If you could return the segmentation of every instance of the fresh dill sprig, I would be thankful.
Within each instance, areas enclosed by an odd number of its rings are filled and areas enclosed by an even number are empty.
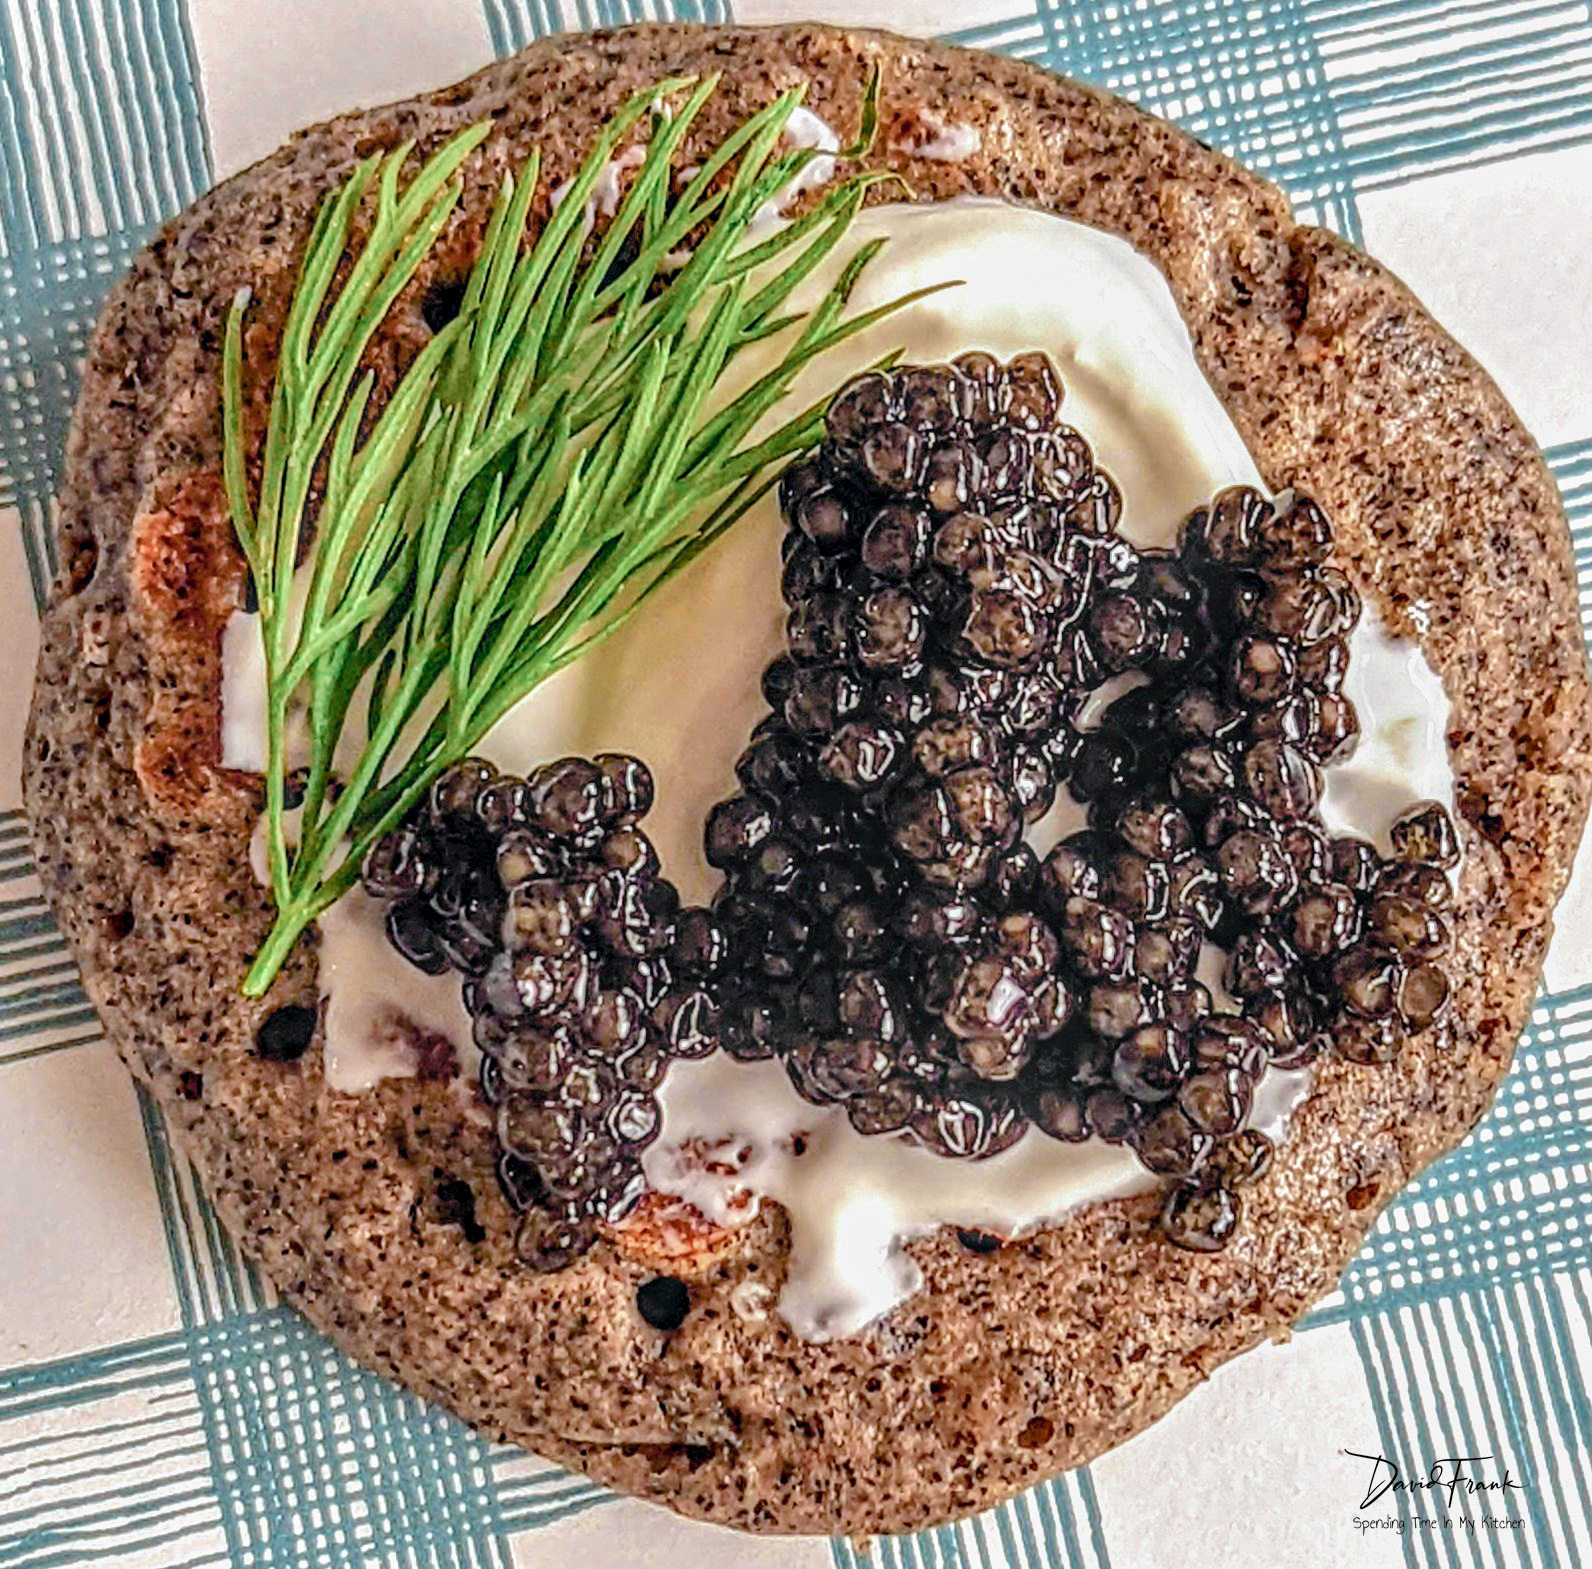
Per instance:
[[[759,238],[769,208],[816,152],[778,148],[801,91],[789,91],[735,129],[675,195],[673,159],[717,83],[680,77],[638,92],[605,125],[541,231],[526,243],[540,156],[504,180],[456,316],[425,346],[372,419],[373,372],[359,370],[372,337],[446,224],[461,194],[460,166],[491,130],[478,124],[455,136],[399,188],[411,144],[364,160],[315,218],[287,315],[252,501],[244,420],[242,291],[228,313],[223,362],[224,471],[231,516],[256,587],[265,657],[267,858],[277,917],[243,984],[249,996],[265,992],[305,928],[356,881],[364,854],[527,693],[617,629],[658,589],[731,527],[772,483],[776,465],[820,436],[822,405],[805,408],[768,434],[753,434],[805,364],[928,290],[849,316],[846,301],[881,241],[860,248],[810,312],[785,313],[789,298],[839,244],[879,174],[860,174],[834,186],[799,219]],[[646,155],[605,231],[593,242],[588,205],[618,144],[647,116]],[[744,348],[784,333],[777,364],[732,397],[723,374]],[[318,483],[314,558],[306,573],[294,568]],[[872,141],[877,81],[867,92],[854,158]],[[361,207],[370,208],[365,238],[334,288]],[[290,831],[289,776],[300,771],[303,796]],[[338,777],[339,742],[354,737],[358,758]]]

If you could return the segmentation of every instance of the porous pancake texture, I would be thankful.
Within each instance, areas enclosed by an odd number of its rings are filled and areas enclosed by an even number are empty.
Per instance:
[[[1526,1015],[1588,802],[1589,703],[1566,523],[1538,450],[1492,382],[1389,272],[1327,232],[1296,224],[1275,188],[1124,102],[1017,62],[883,34],[801,25],[762,30],[661,26],[548,40],[450,89],[314,127],[172,220],[113,293],[93,338],[60,501],[60,573],[48,613],[26,757],[26,796],[43,883],[111,1037],[198,1166],[224,1220],[290,1301],[352,1354],[489,1432],[688,1515],[765,1532],[902,1531],[975,1510],[1099,1453],[1143,1428],[1230,1357],[1287,1328],[1334,1283],[1380,1211],[1411,1176],[1461,1139],[1489,1104]],[[695,1239],[641,1224],[557,1274],[534,1274],[513,1257],[513,1217],[494,1184],[490,1127],[444,1077],[387,1081],[359,1096],[327,1089],[319,1045],[284,1063],[253,1049],[268,1012],[316,1000],[316,948],[306,939],[265,999],[245,1000],[239,984],[271,913],[247,866],[259,781],[220,767],[219,637],[243,578],[221,494],[219,380],[223,311],[240,285],[253,289],[249,363],[270,364],[314,205],[364,154],[414,137],[423,151],[482,116],[497,129],[466,166],[467,194],[435,257],[393,314],[372,357],[386,385],[424,340],[423,291],[472,257],[498,177],[540,145],[549,186],[570,175],[600,122],[634,89],[673,72],[725,72],[696,133],[701,147],[792,84],[845,139],[874,66],[883,69],[882,123],[869,164],[902,171],[919,201],[978,192],[1036,205],[1125,237],[1165,272],[1204,368],[1272,487],[1300,484],[1332,515],[1345,571],[1396,632],[1417,637],[1447,688],[1463,841],[1452,1016],[1385,1069],[1326,1062],[1231,1246],[1207,1256],[1172,1248],[1155,1228],[1156,1196],[1100,1204],[998,1253],[971,1253],[950,1232],[912,1244],[929,1286],[855,1340],[805,1344],[734,1288],[783,1278],[789,1228],[776,1207],[739,1232]],[[638,1312],[637,1287],[662,1272],[687,1283],[691,1311],[671,1333]],[[970,128],[977,142],[959,162],[918,156],[938,125]],[[462,1183],[473,1191],[474,1223],[460,1225]]]

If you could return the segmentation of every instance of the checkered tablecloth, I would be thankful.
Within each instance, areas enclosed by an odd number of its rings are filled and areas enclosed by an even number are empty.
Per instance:
[[[1477,1134],[1401,1196],[1331,1298],[1283,1345],[1241,1359],[1152,1430],[1100,1462],[974,1521],[901,1540],[755,1542],[678,1521],[475,1436],[452,1418],[358,1369],[275,1300],[217,1224],[190,1172],[104,1042],[29,865],[16,774],[37,607],[51,573],[50,502],[85,338],[105,289],[156,223],[307,121],[454,79],[541,33],[662,17],[763,22],[819,12],[1003,50],[1113,88],[1170,117],[1284,184],[1301,212],[1361,243],[1401,273],[1492,370],[1547,450],[1575,524],[1586,623],[1592,622],[1592,18],[1582,0],[829,0],[366,0],[0,0],[0,1567],[102,1565],[474,1569],[478,1566],[906,1569],[1256,1569],[1386,1565],[1577,1566],[1592,1564],[1592,1417],[1584,1381],[1592,1344],[1592,883],[1583,863],[1515,1069]],[[1392,1457],[1410,1475],[1443,1455],[1489,1456],[1524,1489],[1466,1500],[1390,1494],[1361,1509],[1369,1465],[1344,1451]]]

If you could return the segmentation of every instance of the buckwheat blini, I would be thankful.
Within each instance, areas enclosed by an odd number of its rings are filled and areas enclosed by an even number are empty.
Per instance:
[[[803,25],[772,29],[649,27],[543,42],[453,88],[316,127],[198,202],[159,233],[112,295],[92,342],[61,495],[60,554],[26,752],[26,796],[43,883],[111,1037],[196,1164],[225,1222],[288,1298],[350,1353],[487,1431],[688,1515],[771,1532],[904,1530],[981,1508],[1137,1433],[1229,1357],[1283,1331],[1326,1291],[1397,1189],[1473,1126],[1508,1068],[1587,809],[1592,722],[1565,520],[1539,452],[1491,381],[1392,275],[1331,234],[1295,224],[1277,190],[1169,127],[1107,96],[1012,61],[893,37]],[[325,1084],[314,936],[298,945],[265,997],[245,998],[241,983],[274,913],[249,861],[262,795],[257,776],[221,766],[221,635],[245,580],[222,477],[221,366],[225,313],[240,287],[250,289],[249,365],[272,363],[315,207],[365,154],[415,137],[424,151],[478,120],[494,129],[463,166],[463,204],[376,340],[377,398],[431,336],[421,302],[471,262],[502,173],[539,146],[548,188],[567,178],[626,94],[676,73],[726,72],[681,155],[688,164],[786,87],[805,84],[809,110],[848,135],[876,65],[883,72],[879,131],[864,164],[905,174],[919,203],[976,193],[1032,204],[1125,238],[1165,274],[1203,370],[1273,492],[1297,485],[1329,514],[1346,579],[1394,633],[1414,638],[1447,692],[1460,843],[1447,1016],[1383,1066],[1323,1057],[1265,1180],[1247,1190],[1245,1219],[1222,1251],[1194,1254],[1165,1240],[1155,1192],[1089,1205],[1052,1228],[991,1252],[946,1230],[908,1245],[928,1284],[862,1333],[825,1342],[797,1339],[779,1315],[747,1304],[786,1275],[790,1227],[775,1204],[736,1230],[621,1225],[560,1270],[530,1270],[515,1252],[518,1219],[498,1187],[495,1128],[438,1060],[427,1073],[341,1094]],[[1239,849],[1228,884],[1262,900],[1271,870]],[[1096,629],[1111,647],[1133,644],[1132,607],[1117,606]],[[1329,902],[1299,916],[1305,946],[1339,919]],[[254,379],[248,421],[263,426],[267,381]],[[834,770],[867,766],[842,747]]]

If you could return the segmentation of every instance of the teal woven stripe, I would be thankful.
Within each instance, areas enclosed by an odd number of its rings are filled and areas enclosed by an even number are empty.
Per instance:
[[[104,230],[125,230],[139,227],[141,221],[133,191],[117,174],[132,162],[121,156],[119,133],[123,120],[101,93],[91,92],[80,98],[84,152],[78,163],[80,174],[98,208],[100,221],[97,227]],[[90,58],[91,50],[104,46],[104,17],[83,0],[62,0],[57,13],[68,51],[78,60]]]
[[[1489,1113],[1470,1138],[1408,1192],[1412,1200],[1424,1201],[1498,1183],[1524,1184],[1535,1190],[1550,1173],[1584,1169],[1592,1157],[1592,990],[1583,988],[1542,997],[1534,1008],[1518,1046],[1513,1070],[1501,1086]]]
[[[158,1391],[186,1384],[188,1349],[180,1335],[165,1335],[126,1343],[82,1356],[0,1371],[0,1423],[18,1420],[48,1411],[63,1410],[137,1391],[149,1407],[171,1397]]]
[[[52,940],[59,945],[64,946],[51,916],[43,910],[42,901],[36,898],[17,901],[0,900],[0,950],[9,949],[13,944],[40,939]]]
[[[1362,1313],[1385,1310],[1393,1303],[1468,1292],[1493,1281],[1529,1278],[1544,1273],[1578,1270],[1592,1265],[1592,1249],[1588,1240],[1588,1167],[1582,1163],[1528,1185],[1511,1179],[1487,1189],[1460,1189],[1453,1193],[1434,1192],[1443,1179],[1439,1166],[1388,1211],[1344,1276],[1346,1308]]]
[[[1005,1505],[965,1521],[904,1536],[872,1539],[863,1550],[844,1537],[831,1540],[831,1557],[836,1569],[986,1569],[992,1565],[1030,1566],[1034,1569],[1109,1569],[1110,1560],[1091,1473],[1086,1466],[1027,1492]]]
[[[1403,1191],[1343,1277],[1348,1302],[1368,1310],[1550,1271],[1576,1270],[1592,1264],[1592,987],[1541,999],[1518,1048],[1515,1068],[1472,1138]]]
[[[54,1502],[49,1522],[55,1542],[69,1542],[86,1564],[101,1528],[122,1527],[121,1548],[190,1538],[199,1529],[226,1535],[226,1560],[236,1565],[412,1564],[418,1569],[465,1569],[502,1560],[491,1544],[508,1529],[496,1512],[488,1450],[459,1424],[346,1362],[295,1316],[281,1311],[210,1326],[115,1353],[75,1359],[0,1381],[0,1423],[26,1411],[7,1384],[51,1391],[50,1407],[66,1409],[120,1396],[132,1388],[168,1384],[151,1399],[160,1419],[140,1426],[81,1428],[49,1441],[101,1454],[121,1444],[134,1449],[149,1468],[162,1461],[159,1486],[135,1493],[90,1486],[92,1466],[73,1465],[71,1499]],[[0,1562],[11,1563],[12,1537],[0,1534]],[[36,1569],[50,1561],[40,1552],[19,1560]],[[23,1524],[0,1512],[0,1533]],[[179,1508],[190,1513],[183,1530],[173,1529]],[[206,1464],[193,1467],[196,1446]],[[168,1534],[157,1540],[156,1520]]]
[[[615,1496],[603,1487],[557,1469],[544,1468],[536,1476],[505,1482],[495,1468],[498,1530],[506,1536],[518,1535],[580,1514],[614,1501]],[[524,1460],[523,1454],[518,1451],[504,1451],[513,1460]]]
[[[1091,1475],[1086,1468],[1030,1491],[985,1519],[983,1532],[974,1534],[980,1557],[968,1563],[987,1561],[988,1548],[997,1542],[1004,1548],[1008,1561],[1035,1565],[1056,1563],[1088,1569],[1109,1569],[1109,1560]]]
[[[21,818],[9,817],[0,824],[0,1067],[103,1038],[96,1016],[79,983],[77,969],[45,904],[33,868]]]
[[[17,247],[43,244],[52,223],[45,202],[45,182],[29,119],[36,111],[26,87],[27,63],[17,23],[18,19],[9,2],[0,8],[0,169],[6,172],[0,183],[0,240],[6,254]]]
[[[108,1558],[124,1563],[131,1557],[189,1541],[194,1532],[214,1523],[216,1504],[206,1465],[189,1465],[159,1475],[135,1490],[128,1488],[130,1478],[122,1472],[110,1486],[78,1491],[68,1505],[59,1501],[0,1515],[0,1560],[11,1569],[76,1569]],[[220,1553],[208,1556],[211,1563],[226,1561]]]
[[[140,1560],[161,1565],[219,1561],[219,1514],[192,1388],[181,1387],[179,1363],[171,1362],[172,1387],[144,1389],[101,1378],[92,1358],[44,1370],[67,1394],[62,1406],[72,1417],[51,1428],[8,1440],[18,1413],[0,1409],[0,1560],[11,1569],[41,1569]],[[207,1543],[209,1551],[195,1557],[195,1543]]]
[[[210,182],[195,67],[184,8],[175,0],[67,0],[45,7],[28,0],[0,0],[0,78],[6,89],[0,111],[0,211],[9,253],[120,230],[145,228],[189,202]]]
[[[18,944],[8,949],[0,950],[0,991],[12,985],[32,984],[49,977],[59,979],[69,974],[75,974],[75,962],[68,956],[63,955],[59,938],[40,938]]]
[[[29,977],[30,984],[13,985],[9,980],[0,981],[0,1022],[7,1026],[26,1026],[32,1029],[47,1028],[52,1019],[65,1012],[78,1012],[88,1004],[76,977],[75,966],[69,962],[64,966],[67,976],[43,980]]]
[[[56,941],[60,941],[53,919],[46,910],[41,897],[36,892],[20,898],[0,898],[0,951],[8,951],[25,940],[30,942],[56,933]]]
[[[1574,555],[1584,634],[1592,644],[1592,440],[1551,447],[1545,454],[1560,490],[1572,528]]]
[[[1361,192],[1444,171],[1585,141],[1592,135],[1592,26],[1585,6],[1570,0],[1457,5],[1444,0],[1407,0],[1368,6],[1345,0],[1303,0],[1305,13],[1330,72],[1352,179]],[[1414,58],[1389,61],[1388,50],[1408,51]]]
[[[500,1544],[511,1528],[496,1506],[495,1466],[525,1460],[517,1451],[491,1450],[456,1421],[348,1362],[294,1314],[277,1309],[0,1376],[0,1563],[38,1569],[94,1562],[101,1552],[153,1552],[152,1565],[228,1562],[236,1569],[316,1569],[355,1564],[410,1564],[415,1569],[467,1569],[507,1563]],[[45,1411],[61,1415],[46,1435],[8,1442],[6,1424]],[[589,1506],[607,1495],[582,1483]],[[101,1421],[95,1406],[115,1414]]]
[[[1506,1290],[1501,1316],[1509,1343],[1519,1339],[1518,1354],[1527,1387],[1529,1410],[1523,1425],[1541,1464],[1554,1512],[1555,1531],[1563,1546],[1562,1556],[1575,1556],[1583,1562],[1592,1546],[1592,1483],[1584,1461],[1592,1451],[1592,1414],[1576,1337],[1584,1344],[1592,1326],[1585,1314],[1584,1276],[1524,1280]],[[1579,1301],[1574,1294],[1577,1287],[1584,1289]],[[1524,1326],[1528,1332],[1520,1338],[1518,1328]]]
[[[182,0],[0,0],[0,504],[20,509],[23,546],[36,603],[42,605],[55,566],[48,508],[58,482],[60,457],[86,339],[105,292],[152,225],[183,206],[209,184],[209,160],[198,97],[197,71]]]
[[[0,946],[0,1018],[6,1018],[6,1009],[12,1005],[30,1003],[69,978],[76,986],[76,965],[60,946],[60,940],[47,937],[34,937],[17,944]]]
[[[207,1326],[191,1335],[194,1382],[199,1394],[233,1564],[318,1569],[327,1564],[401,1561],[422,1569],[469,1569],[495,1561],[489,1538],[501,1534],[488,1447],[453,1418],[355,1366],[292,1313],[281,1309]]]
[[[80,380],[80,366],[96,316],[111,284],[125,269],[142,238],[142,231],[124,231],[112,235],[61,241],[0,260],[0,502],[21,509],[24,548],[38,601],[54,570],[50,501],[57,489],[68,424]]]
[[[1356,187],[1362,191],[1406,182],[1411,178],[1585,142],[1592,134],[1592,37],[1580,7],[1511,9],[1508,19],[1522,31],[1481,45],[1464,33],[1412,64],[1391,70],[1373,64],[1364,73],[1344,73],[1334,84]]]
[[[68,1047],[82,1044],[101,1038],[95,1030],[97,1018],[92,1008],[86,1005],[76,1010],[64,1010],[50,1016],[45,1024],[29,1021],[0,1026],[0,1063],[11,1059],[11,1048],[18,1042],[24,1043],[15,1053],[16,1060],[34,1057]],[[38,1038],[41,1028],[68,1032],[85,1031],[58,1041],[43,1041]]]
[[[1379,1430],[1379,1453],[1395,1460],[1404,1472],[1412,1466],[1419,1475],[1425,1470],[1429,1416],[1413,1411],[1402,1397],[1411,1364],[1387,1319],[1376,1318],[1354,1327],[1354,1338],[1365,1368]],[[1484,1543],[1462,1540],[1438,1542],[1416,1528],[1416,1512],[1407,1493],[1394,1494],[1397,1511],[1407,1528],[1404,1539],[1406,1563],[1428,1569],[1465,1564],[1489,1563],[1503,1569],[1502,1544],[1490,1539]],[[1436,1415],[1448,1432],[1460,1428],[1463,1453],[1478,1454],[1491,1452],[1474,1446],[1474,1430],[1462,1405],[1462,1420],[1456,1424],[1452,1410]],[[1460,1499],[1460,1514],[1474,1522],[1475,1515],[1467,1499]]]
[[[1380,7],[1316,0],[1251,7],[1144,0],[1068,5],[1045,2],[1030,14],[956,33],[956,40],[1019,55],[1119,90],[1237,156],[1283,185],[1304,215],[1359,238],[1355,196],[1419,177],[1592,140],[1592,22],[1583,4],[1451,5],[1405,1]],[[1390,66],[1380,52],[1390,45],[1420,51],[1414,60]]]
[[[171,1409],[173,1402],[182,1400],[179,1391],[154,1396],[149,1404],[156,1409],[133,1418],[102,1423],[86,1429],[77,1429],[65,1440],[39,1433],[14,1441],[0,1440],[0,1465],[9,1478],[24,1477],[0,1488],[0,1505],[8,1505],[28,1491],[29,1485],[58,1470],[70,1470],[75,1477],[107,1474],[126,1462],[119,1457],[154,1449],[180,1458],[190,1451],[191,1428],[185,1411]],[[82,1471],[71,1457],[50,1451],[69,1447],[71,1440],[81,1437],[92,1440],[94,1468]]]
[[[75,966],[68,961],[65,974],[52,979],[17,983],[15,976],[0,976],[0,1066],[103,1039],[98,1018],[77,980]]]
[[[1112,88],[1240,158],[1286,187],[1304,215],[1356,238],[1360,228],[1350,180],[1348,156],[1318,40],[1307,19],[1305,0],[1287,0],[1257,8],[1218,4],[1116,3],[1112,0],[1062,4],[1046,2],[1030,17],[966,30],[953,35],[958,42],[1003,50]]]
[[[1405,1538],[1411,1563],[1578,1566],[1592,1560],[1592,1502],[1584,1461],[1592,1441],[1592,1421],[1577,1353],[1591,1331],[1584,1276],[1525,1281],[1438,1303],[1413,1304],[1352,1326],[1382,1427],[1383,1453],[1400,1460],[1408,1473],[1445,1454],[1491,1455],[1529,1485],[1503,1506],[1492,1494],[1461,1504],[1468,1512],[1517,1513],[1527,1521],[1523,1533],[1478,1531],[1453,1538],[1418,1532]]]
[[[90,1021],[89,1027],[81,1033],[69,1033],[58,1038],[31,1043],[12,1049],[0,1060],[7,1064],[15,1064],[55,1054],[81,1046],[94,1044],[104,1040],[97,1018]]]
[[[232,1238],[221,1225],[189,1162],[173,1150],[165,1123],[153,1099],[141,1086],[138,1092],[142,1122],[182,1323],[194,1329],[274,1304],[274,1294],[265,1287],[253,1266],[242,1259]]]

